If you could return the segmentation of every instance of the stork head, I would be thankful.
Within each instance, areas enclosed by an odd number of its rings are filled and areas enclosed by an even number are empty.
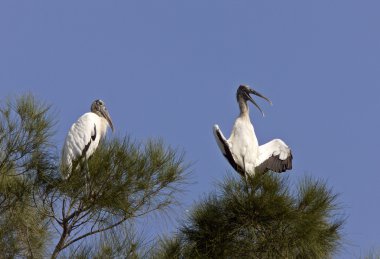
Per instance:
[[[112,120],[106,107],[104,101],[98,99],[93,102],[91,106],[91,111],[101,117],[105,118],[113,132],[114,130]]]
[[[253,99],[250,95],[251,94],[253,94],[262,98],[269,102],[272,106],[272,102],[266,97],[254,90],[249,87],[250,86],[244,85],[240,85],[237,91],[237,98],[238,102],[241,100],[245,101],[243,102],[249,101],[251,102],[259,109],[263,116],[264,116],[264,114],[260,107],[258,105]]]

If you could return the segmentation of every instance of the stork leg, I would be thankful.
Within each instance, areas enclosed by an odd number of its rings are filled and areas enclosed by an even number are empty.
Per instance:
[[[84,168],[85,166],[85,186],[86,194],[89,195],[91,194],[90,181],[90,174],[87,159],[85,162]]]
[[[248,184],[248,177],[249,177],[246,171],[245,160],[245,156],[242,157],[243,161],[243,165],[244,175],[247,182]]]
[[[246,182],[246,192],[249,193],[249,182],[250,184],[249,179],[250,177],[246,171],[245,160],[245,156],[241,157],[243,158],[243,164],[244,174]]]

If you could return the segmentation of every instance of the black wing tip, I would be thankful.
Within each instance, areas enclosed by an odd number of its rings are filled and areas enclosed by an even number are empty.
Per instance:
[[[260,165],[263,170],[264,168],[264,171],[268,171],[269,170],[273,172],[280,173],[282,173],[292,169],[292,161],[293,157],[291,153],[290,154],[285,160],[281,160],[279,157],[279,155],[273,156],[272,156],[261,165]]]

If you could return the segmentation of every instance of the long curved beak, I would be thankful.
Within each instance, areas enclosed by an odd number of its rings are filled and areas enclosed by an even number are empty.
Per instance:
[[[252,89],[250,89],[250,93],[251,93],[264,99],[269,102],[270,105],[272,105],[272,103],[269,99],[258,92]],[[259,106],[248,93],[247,95],[249,100],[259,109],[262,114],[263,117],[265,117],[265,115],[261,108]]]
[[[113,125],[112,120],[109,113],[107,109],[103,108],[105,109],[101,109],[101,113],[103,116],[107,121],[109,125],[113,132],[114,132],[114,128]]]

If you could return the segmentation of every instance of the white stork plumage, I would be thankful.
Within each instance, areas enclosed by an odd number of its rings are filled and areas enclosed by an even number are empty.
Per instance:
[[[107,130],[107,126],[114,130],[111,118],[103,100],[95,100],[91,106],[91,111],[82,115],[71,127],[65,140],[62,152],[62,168],[61,172],[64,179],[66,179],[71,175],[73,164],[80,162],[83,159],[87,160],[95,151],[98,146],[99,142],[105,135]]]
[[[240,85],[237,91],[237,99],[240,109],[240,114],[236,120],[233,127],[230,138],[228,140],[225,138],[218,125],[214,125],[213,130],[218,146],[225,157],[236,171],[243,176],[247,177],[247,175],[252,176],[257,173],[263,173],[269,170],[275,172],[281,173],[292,168],[292,154],[290,149],[281,139],[275,139],[265,144],[259,146],[255,132],[249,116],[249,109],[247,101],[251,101],[261,112],[264,117],[264,114],[262,110],[252,98],[249,94],[254,94],[266,100],[271,104],[269,99],[245,85]]]

